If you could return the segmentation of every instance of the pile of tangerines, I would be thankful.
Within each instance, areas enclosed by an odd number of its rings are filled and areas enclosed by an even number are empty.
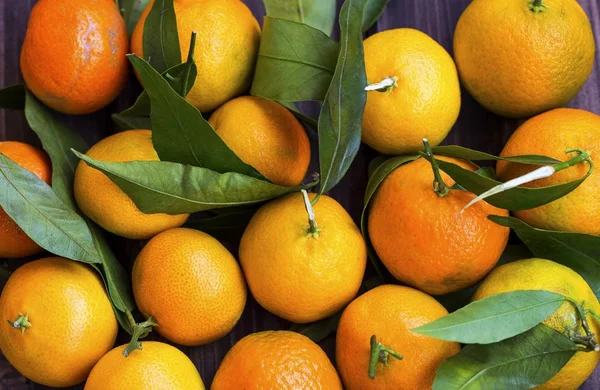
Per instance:
[[[135,260],[130,283],[142,323],[130,344],[114,347],[119,326],[101,276],[89,265],[56,256],[26,262],[9,277],[0,296],[0,349],[7,360],[26,377],[45,386],[67,387],[85,382],[85,389],[204,389],[204,384],[194,364],[173,345],[140,339],[153,329],[172,343],[185,346],[205,345],[226,336],[241,318],[249,293],[268,311],[295,324],[307,324],[338,316],[335,368],[323,350],[306,336],[292,331],[262,331],[239,340],[222,361],[210,388],[215,389],[444,389],[433,381],[442,362],[460,352],[461,344],[411,331],[448,315],[448,311],[432,296],[454,293],[479,284],[471,300],[475,301],[514,290],[545,290],[565,295],[592,312],[600,313],[600,303],[585,280],[570,268],[549,260],[533,258],[496,266],[507,245],[510,229],[490,221],[488,215],[508,216],[510,212],[481,200],[465,210],[476,195],[458,186],[435,162],[450,162],[470,171],[480,170],[473,162],[430,154],[430,146],[440,145],[456,121],[461,107],[460,82],[483,107],[505,117],[528,118],[510,139],[499,157],[540,155],[567,161],[566,148],[583,148],[592,159],[600,150],[600,115],[563,107],[578,93],[592,71],[596,50],[589,20],[575,0],[475,0],[465,9],[454,34],[454,59],[438,43],[422,32],[405,28],[379,32],[364,40],[365,77],[375,86],[368,91],[362,126],[362,142],[384,155],[418,154],[385,175],[370,200],[364,222],[367,239],[344,208],[334,198],[298,191],[263,204],[253,215],[241,238],[238,261],[215,237],[185,226],[189,214],[143,213],[123,190],[105,174],[80,160],[73,179],[73,196],[80,211],[106,231],[129,239],[148,240]],[[260,96],[248,96],[261,39],[260,25],[241,0],[174,0],[181,53],[188,53],[192,30],[198,32],[194,56],[199,75],[186,99],[201,112],[210,114],[209,123],[232,151],[276,185],[297,187],[306,177],[312,154],[306,130],[294,114],[283,105]],[[131,73],[126,54],[132,52],[143,58],[144,24],[154,2],[149,2],[130,38],[117,4],[111,0],[40,0],[33,8],[21,54],[21,69],[27,89],[49,108],[71,115],[88,114],[109,105],[122,91]],[[535,228],[600,236],[600,173],[594,171],[576,190],[545,205],[515,212],[515,216]],[[106,162],[159,161],[150,129],[130,129],[102,139],[86,153],[87,157]],[[600,352],[580,351],[538,389],[577,389],[600,362]],[[20,258],[38,255],[43,250],[0,207],[0,258]],[[17,141],[0,142],[0,153],[51,185],[52,165],[44,151]],[[577,307],[566,302],[543,323],[560,332],[587,328],[592,336],[600,331],[599,319],[577,320]],[[580,179],[592,168],[590,160],[524,185],[529,188],[546,187]],[[369,246],[395,280],[364,292]],[[500,159],[495,170],[501,182],[517,178],[531,171],[533,166]],[[425,137],[426,157],[417,157]]]

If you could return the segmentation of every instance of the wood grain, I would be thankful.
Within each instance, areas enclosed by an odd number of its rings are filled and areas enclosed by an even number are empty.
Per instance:
[[[370,32],[400,27],[412,27],[426,32],[451,52],[452,37],[456,22],[470,0],[391,0],[383,16]],[[463,106],[458,122],[446,141],[449,144],[457,144],[497,154],[520,122],[499,117],[482,109],[467,93],[463,93]],[[250,299],[241,321],[230,334],[218,342],[198,348],[181,348],[194,361],[207,385],[209,385],[219,363],[233,343],[248,333],[264,329],[285,329],[289,327],[288,323],[268,313]],[[26,29],[29,12],[37,0],[0,0],[0,87],[11,85],[22,81],[19,69],[19,55]],[[93,143],[117,131],[110,119],[110,114],[130,105],[141,88],[133,78],[121,97],[108,107],[94,114],[78,117],[68,117],[56,114],[82,133],[89,143]],[[363,146],[349,173],[330,194],[337,199],[346,207],[357,221],[361,211],[366,180],[366,167],[376,153]],[[0,140],[17,140],[39,145],[37,137],[27,126],[22,112],[0,110]],[[593,73],[581,92],[570,105],[600,114],[600,56],[596,61]],[[42,389],[46,387],[36,385],[19,375],[2,356],[0,360],[0,389]],[[113,248],[123,262],[129,266],[142,244],[136,243],[132,244],[121,238],[110,237]],[[600,38],[600,2],[596,0],[579,0],[592,22],[595,36]],[[262,23],[264,8],[261,0],[244,0]],[[582,390],[600,390],[600,371],[596,370],[595,374],[582,386]],[[334,345],[334,339],[330,338],[321,344],[331,355]],[[5,266],[15,268],[19,262],[0,262]],[[311,171],[317,171],[316,158],[312,159]],[[127,337],[122,334],[119,341],[125,342]],[[229,242],[230,247],[235,247],[236,242]],[[315,137],[314,132],[311,136],[314,145]],[[154,334],[153,339],[161,339]],[[312,149],[316,157],[316,149]]]

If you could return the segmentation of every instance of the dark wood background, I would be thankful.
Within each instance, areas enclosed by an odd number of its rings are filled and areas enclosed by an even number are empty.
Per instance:
[[[391,0],[384,14],[371,32],[409,26],[421,30],[433,37],[451,52],[453,32],[458,18],[470,0]],[[446,144],[457,144],[497,154],[519,123],[515,120],[506,120],[482,109],[467,93],[463,93],[463,105],[458,122],[446,140]],[[250,298],[241,321],[228,336],[213,344],[194,348],[180,347],[195,363],[206,385],[209,386],[219,363],[234,342],[247,334],[258,330],[290,328],[288,323],[266,312]],[[0,88],[22,82],[19,67],[19,54],[26,30],[29,12],[37,0],[0,0]],[[141,88],[132,76],[130,84],[118,101],[95,114],[77,117],[60,116],[69,124],[80,131],[90,144],[117,131],[109,115],[129,106]],[[360,215],[366,181],[366,171],[368,163],[376,154],[363,146],[347,177],[330,193],[345,206],[357,221]],[[17,140],[39,145],[37,137],[28,127],[22,112],[0,110],[0,140]],[[600,114],[600,56],[597,55],[593,73],[581,92],[570,105]],[[45,387],[34,384],[21,376],[0,355],[0,389],[41,389]],[[123,239],[111,237],[113,249],[128,268],[142,243],[132,244]],[[596,37],[600,38],[600,0],[579,0],[592,23]],[[262,22],[264,10],[261,0],[242,0],[252,9],[258,20]],[[597,370],[581,389],[588,390],[600,390],[600,370]],[[334,338],[329,338],[321,344],[331,354],[334,347]],[[0,265],[15,269],[21,261],[0,261]],[[310,172],[317,171],[316,159],[317,153],[313,147],[313,161]],[[126,342],[126,335],[121,334],[119,342]],[[233,248],[238,244],[234,241],[226,243]]]

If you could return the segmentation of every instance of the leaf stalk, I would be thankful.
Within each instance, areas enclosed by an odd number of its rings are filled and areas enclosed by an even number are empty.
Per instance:
[[[427,138],[423,138],[423,141],[426,155],[430,158],[430,162],[432,166],[434,177],[433,185],[434,191],[439,197],[444,197],[449,195],[450,189],[443,180],[441,176],[439,167],[435,158],[433,154],[432,149],[429,143]]]
[[[322,229],[318,227],[313,207],[309,199],[307,191],[303,189],[301,192],[302,193],[305,207],[308,217],[309,226],[303,228],[307,233],[308,237],[318,238],[319,233]]]
[[[138,341],[146,337],[151,333],[154,326],[158,326],[157,322],[153,318],[152,316],[149,316],[146,321],[140,323],[136,323],[131,312],[127,311],[126,310],[126,314],[133,329],[133,332],[131,340],[123,351],[123,356],[128,357],[134,350],[143,350],[142,344]]]
[[[370,378],[373,379],[375,378],[376,370],[378,363],[388,364],[389,357],[390,355],[398,360],[402,360],[404,357],[392,349],[385,346],[380,342],[377,342],[376,335],[372,335],[370,339],[371,355],[369,365],[369,369],[368,373]]]

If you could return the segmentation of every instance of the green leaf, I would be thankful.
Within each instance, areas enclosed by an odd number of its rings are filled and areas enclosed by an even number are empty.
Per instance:
[[[495,180],[497,177],[495,171],[492,167],[481,167],[474,172],[477,173],[477,174]],[[454,185],[449,188],[452,190],[461,190],[466,191],[460,184],[456,183]]]
[[[367,225],[367,216],[370,202],[378,187],[391,172],[402,165],[409,162],[416,160],[419,156],[401,156],[390,158],[384,161],[380,158],[377,158],[372,161],[369,167],[370,173],[364,199],[364,204],[361,219],[361,231],[367,242],[368,255],[380,278],[382,281],[384,278],[384,274],[377,255],[370,244]]]
[[[41,103],[27,90],[25,101],[25,116],[29,125],[37,135],[42,143],[43,147],[48,154],[52,162],[52,186],[54,191],[61,201],[77,212],[77,207],[73,195],[73,189],[74,173],[79,161],[76,157],[72,155],[69,151],[71,147],[87,151],[88,145],[79,133],[66,126],[56,119],[48,109]]]
[[[174,5],[174,0],[155,0],[154,4],[145,21],[143,39],[143,47],[144,59],[157,71],[161,73],[174,66],[181,63],[182,59],[178,35]]]
[[[448,341],[456,341],[466,344],[488,344],[498,342],[515,336],[531,329],[546,319],[564,303],[566,298],[559,294],[541,290],[524,290],[520,291],[514,291],[493,295],[471,303],[465,307],[435,321],[412,330],[413,332]]]
[[[121,163],[113,163],[94,160],[73,150],[76,155],[91,166],[103,172],[125,192],[130,196],[140,210],[146,213],[161,213],[176,214],[189,213],[219,208],[248,205],[258,203],[309,187],[316,183],[300,187],[283,187],[258,179],[232,172],[223,174],[204,168],[163,161],[137,161]]]
[[[136,25],[142,13],[150,1],[151,0],[121,0],[121,12],[124,18],[129,36],[131,36]]]
[[[531,209],[549,203],[566,195],[576,189],[589,176],[591,171],[588,171],[586,175],[580,179],[563,184],[546,187],[531,188],[523,187],[516,187],[486,198],[487,202],[497,207],[513,211],[520,210]],[[438,159],[437,161],[440,168],[459,184],[463,188],[478,195],[502,183],[495,180],[481,175],[452,163]],[[423,157],[429,160],[428,156]]]
[[[493,389],[509,389],[513,390],[530,389],[546,382],[562,369],[579,349],[576,344],[560,333],[542,324],[541,323],[527,332],[506,340],[497,343],[481,345],[467,345],[456,355],[443,362],[438,370],[433,386],[433,390],[470,390]]]
[[[168,82],[146,62],[133,54],[128,57],[142,79],[151,101],[152,137],[154,146],[161,160],[174,162],[206,168],[220,173],[235,172],[261,179],[265,179],[257,170],[242,161],[225,143],[216,133],[198,110],[172,89]]]
[[[536,257],[552,260],[573,269],[583,277],[593,290],[596,296],[600,299],[600,237],[586,234],[552,231],[534,228],[516,218],[511,217],[489,216],[490,220],[500,225],[511,228]]]
[[[251,90],[252,95],[264,97],[278,101],[294,102],[312,100],[320,101],[324,99],[335,70],[339,51],[339,45],[320,30],[311,27],[305,24],[294,22],[288,20],[265,17],[254,78]]]
[[[476,285],[456,292],[435,297],[449,312],[453,312],[469,304],[473,295],[481,283],[477,283]],[[519,260],[533,257],[533,255],[525,245],[521,244],[508,244],[496,265],[496,267],[505,264]]]
[[[190,50],[188,54],[188,58],[186,62],[174,66],[162,73],[162,77],[166,80],[173,90],[175,90],[181,97],[186,97],[193,86],[197,76],[197,67],[194,60],[195,36],[195,31],[191,38]],[[120,116],[135,117],[147,117],[151,115],[151,102],[147,92],[144,90],[137,99],[133,106],[121,112]]]
[[[367,4],[364,11],[364,15],[363,19],[362,30],[364,32],[370,29],[377,21],[385,9],[390,0],[367,0]]]
[[[362,19],[366,2],[358,0],[346,0],[340,11],[340,29],[341,33],[340,50],[336,69],[323,104],[318,124],[319,141],[320,178],[321,182],[319,194],[326,193],[336,185],[347,172],[357,153],[361,142],[362,122],[363,113],[366,102],[366,93],[364,89],[367,84],[364,59],[362,29]]]
[[[110,115],[113,120],[121,130],[140,129],[147,129],[152,130],[152,125],[151,121],[149,117],[140,117],[126,116],[119,114],[114,114]]]
[[[33,241],[43,248],[54,254],[71,259],[88,263],[97,263],[101,261],[94,246],[90,232],[84,220],[60,200],[48,185],[34,174],[21,167],[4,155],[0,153],[0,205],[5,211]]]
[[[336,11],[336,0],[263,0],[267,16],[284,19],[306,24],[319,30],[330,36],[332,32],[335,21]]]
[[[474,161],[496,161],[500,160],[518,163],[536,165],[551,165],[562,162],[560,161],[549,157],[537,155],[527,155],[508,157],[500,157],[489,154],[460,146],[454,145],[450,145],[448,146],[439,146],[432,149],[434,155],[439,155]]]
[[[245,229],[256,211],[253,207],[252,209],[234,210],[211,216],[204,216],[195,220],[188,220],[185,225],[186,227],[202,231],[217,238],[230,239],[233,237],[241,237]]]
[[[25,92],[26,90],[23,84],[18,84],[16,85],[10,86],[0,90],[0,108],[8,109],[21,110],[25,107]]]

